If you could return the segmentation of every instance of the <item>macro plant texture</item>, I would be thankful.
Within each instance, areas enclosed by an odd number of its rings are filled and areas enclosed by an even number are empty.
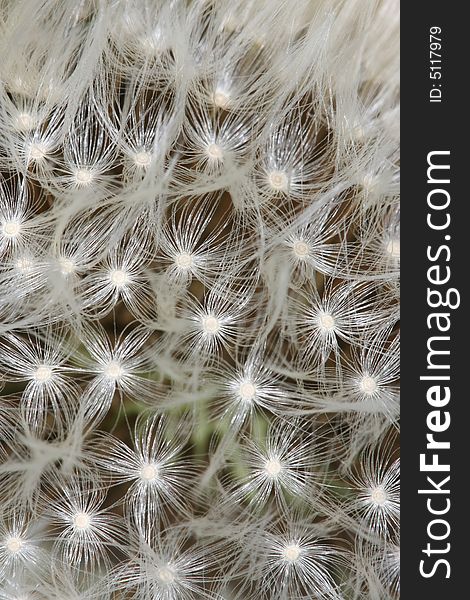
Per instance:
[[[0,0],[0,600],[385,600],[399,595],[399,464],[398,460],[399,340],[399,21],[397,0]]]

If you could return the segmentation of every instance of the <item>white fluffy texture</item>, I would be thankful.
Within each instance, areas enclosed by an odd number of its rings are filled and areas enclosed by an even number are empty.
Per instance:
[[[399,505],[397,452],[399,353],[399,139],[398,8],[396,0],[42,0],[0,0],[0,523],[0,597],[85,600],[308,599],[353,600],[393,598],[398,592]]]

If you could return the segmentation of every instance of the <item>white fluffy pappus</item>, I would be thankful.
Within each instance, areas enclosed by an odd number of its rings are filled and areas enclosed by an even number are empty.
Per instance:
[[[188,441],[190,430],[189,422],[183,418],[179,421],[176,430],[162,417],[147,418],[143,415],[136,423],[133,435],[133,448],[112,436],[104,435],[93,441],[88,451],[105,476],[115,485],[125,482],[132,483],[126,494],[126,513],[132,524],[137,527],[141,536],[146,538],[159,528],[160,521],[167,525],[175,514],[189,515],[188,500],[191,493],[191,481],[196,475],[195,465],[184,459],[182,453]]]

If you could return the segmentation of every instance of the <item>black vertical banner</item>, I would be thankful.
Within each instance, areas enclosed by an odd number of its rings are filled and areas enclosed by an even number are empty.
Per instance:
[[[470,540],[470,428],[469,415],[470,395],[470,338],[468,293],[470,272],[470,198],[464,182],[469,174],[469,123],[466,40],[470,38],[463,4],[432,0],[422,3],[402,3],[401,40],[401,84],[402,228],[401,232],[402,260],[402,338],[401,353],[402,375],[402,497],[401,556],[402,598],[449,599],[470,597],[466,583],[470,573],[467,547]]]

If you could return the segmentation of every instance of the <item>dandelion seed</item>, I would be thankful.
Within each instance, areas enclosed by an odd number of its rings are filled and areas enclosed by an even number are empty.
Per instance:
[[[182,461],[180,454],[187,440],[188,433],[185,429],[184,420],[180,422],[176,430],[172,432],[172,437],[168,438],[168,423],[161,417],[154,417],[150,419],[138,418],[136,424],[133,439],[134,443],[132,448],[109,435],[98,440],[94,453],[97,462],[117,483],[130,482],[131,486],[126,496],[126,512],[146,539],[151,536],[161,518],[166,523],[170,514],[187,514],[187,502],[193,469]],[[104,448],[108,449],[103,453]]]
[[[171,585],[175,580],[175,575],[172,569],[168,567],[162,567],[157,570],[157,577],[163,584],[167,585]]]
[[[259,413],[264,410],[277,414],[282,412],[287,406],[287,400],[294,391],[287,385],[283,385],[280,377],[264,363],[263,349],[255,344],[248,355],[241,360],[239,356],[236,367],[224,367],[217,369],[212,378],[217,384],[220,390],[220,398],[215,406],[216,410],[215,415],[216,419],[228,420],[232,432],[238,432],[242,425],[249,421]]]
[[[79,530],[85,530],[89,528],[91,524],[91,519],[89,515],[85,513],[81,512],[80,512],[73,516],[73,526]]]
[[[241,479],[240,485],[230,485],[230,500],[239,502],[248,501],[251,507],[262,507],[272,500],[276,503],[282,513],[288,514],[292,498],[302,498],[308,502],[308,493],[315,489],[317,503],[321,496],[315,485],[314,476],[310,472],[315,465],[317,469],[325,458],[325,450],[319,447],[315,447],[312,440],[304,440],[294,424],[287,424],[280,420],[275,420],[270,424],[263,443],[256,443],[247,439],[241,447],[242,458],[249,471],[248,475]]]
[[[218,108],[225,109],[229,106],[230,102],[230,97],[224,90],[217,88],[213,95],[213,101],[214,105],[218,107]]]
[[[204,189],[204,181],[208,176],[217,178],[224,174],[229,175],[246,158],[250,147],[250,122],[245,118],[230,114],[224,120],[217,110],[212,114],[208,113],[206,103],[190,103],[191,118],[184,128],[184,134],[178,146],[183,157],[176,169],[175,176],[184,186],[186,182],[192,181],[192,188],[197,190],[199,186]],[[220,189],[218,185],[213,191]]]
[[[20,234],[21,230],[21,222],[16,220],[8,221],[2,223],[2,233],[6,238],[12,238],[16,237]]]
[[[94,179],[94,174],[92,170],[88,168],[83,167],[76,170],[73,176],[73,180],[76,185],[80,187],[85,187],[90,185]]]
[[[292,248],[293,252],[297,258],[302,259],[304,259],[309,256],[310,252],[310,250],[309,246],[305,241],[301,240],[298,240],[293,243]]]
[[[266,463],[264,468],[266,472],[269,476],[274,478],[278,476],[282,470],[282,466],[280,462],[277,458],[270,458]]]
[[[367,395],[373,394],[377,391],[378,385],[376,381],[373,377],[366,375],[360,380],[359,385],[360,389],[363,393]]]
[[[156,318],[156,299],[144,270],[147,261],[146,254],[149,243],[149,229],[143,216],[141,221],[134,222],[133,227],[126,237],[110,250],[105,262],[89,273],[82,281],[82,296],[85,309],[95,316],[103,316],[109,313],[119,300],[123,301],[126,307],[135,318],[146,322]],[[142,228],[137,225],[141,222]]]
[[[392,539],[397,530],[399,520],[400,502],[399,459],[388,465],[386,461],[389,455],[389,447],[380,448],[373,446],[367,448],[362,452],[359,472],[353,475],[351,480],[357,495],[350,504],[345,506],[347,512],[355,514],[359,517],[358,530],[359,535],[366,537],[372,533],[383,539]]]
[[[50,147],[47,143],[43,142],[31,142],[27,147],[27,151],[28,161],[36,162],[39,163],[43,162],[50,152]]]
[[[183,270],[187,270],[191,268],[193,265],[194,261],[193,257],[189,254],[188,253],[182,252],[175,257],[174,261],[177,267]]]
[[[248,380],[241,383],[239,389],[239,394],[241,399],[248,402],[253,401],[256,395],[256,387],[252,382]]]
[[[65,397],[74,398],[76,393],[76,385],[68,376],[67,369],[64,364],[67,359],[68,353],[66,337],[63,329],[51,327],[30,332],[26,338],[16,335],[8,335],[0,340],[0,366],[8,380],[28,382],[21,396],[21,406],[32,428],[41,431],[47,421],[50,409],[55,416],[57,427],[61,422],[61,414],[66,418]]]
[[[208,315],[201,318],[201,325],[204,332],[209,335],[216,335],[220,330],[221,325],[219,321],[214,315]]]
[[[398,416],[399,390],[398,382],[399,376],[399,336],[391,334],[391,326],[386,326],[368,333],[357,346],[352,349],[350,360],[345,361],[345,380],[343,386],[349,400],[349,409],[359,411],[365,420],[369,419],[369,427],[372,432],[382,422],[393,423]]]
[[[65,276],[69,275],[75,272],[76,268],[76,266],[75,262],[71,259],[64,257],[60,257],[59,260],[60,272]]]
[[[38,382],[45,382],[49,381],[52,377],[53,376],[53,372],[51,367],[44,365],[42,365],[38,367],[34,373],[34,380]]]
[[[349,217],[341,214],[341,205],[332,204],[310,216],[307,223],[299,222],[288,223],[277,215],[273,216],[273,227],[268,235],[272,235],[273,253],[277,251],[281,239],[281,248],[287,248],[286,258],[293,268],[293,280],[300,282],[313,281],[317,273],[335,277],[344,275],[346,279],[353,276],[360,267],[352,258],[351,245],[343,240],[344,235],[343,230],[347,231],[351,225]],[[339,235],[341,239],[338,243],[332,241]],[[285,234],[286,228],[289,233]]]
[[[22,549],[24,544],[22,540],[20,538],[16,537],[10,537],[5,540],[5,546],[8,551],[12,554],[16,554],[20,552],[21,552]]]
[[[290,563],[296,562],[299,558],[301,554],[301,549],[299,545],[294,543],[288,545],[282,549],[282,555],[285,560]]]
[[[270,592],[278,597],[301,598],[313,597],[312,595],[338,600],[342,597],[334,579],[334,574],[341,563],[341,554],[338,549],[330,545],[323,539],[317,539],[311,535],[306,528],[299,527],[294,521],[285,532],[268,532],[264,537],[267,552],[266,561],[263,567],[264,572],[263,583],[266,587],[266,598]]]
[[[2,584],[5,584],[11,577],[17,581],[22,579],[27,574],[34,574],[36,569],[45,568],[45,554],[39,545],[40,531],[39,523],[29,518],[23,507],[19,506],[15,508],[13,515],[10,511],[4,511],[0,521],[0,572],[2,576]]]
[[[118,362],[114,361],[110,361],[106,366],[103,372],[104,372],[105,376],[111,379],[116,380],[121,378],[124,373],[122,366]]]
[[[319,326],[323,331],[328,332],[335,330],[336,322],[334,316],[329,313],[325,312],[319,312],[318,317],[318,322]]]
[[[141,479],[147,481],[151,481],[157,478],[158,476],[158,468],[156,465],[152,464],[145,464],[141,469],[140,473]]]
[[[274,171],[270,173],[269,172],[267,177],[269,184],[273,190],[277,191],[288,192],[289,181],[287,175],[283,172],[278,171]]]
[[[378,506],[382,506],[387,502],[388,498],[387,494],[382,486],[379,486],[371,490],[370,496],[371,500],[372,503]]]
[[[194,278],[212,287],[210,283],[218,278],[225,262],[227,251],[224,228],[211,231],[210,223],[218,206],[218,197],[209,195],[200,200],[189,203],[172,203],[169,219],[165,222],[160,241],[163,262],[168,263],[167,272],[169,279],[188,283]],[[236,238],[232,245],[236,247]]]
[[[101,489],[92,487],[100,482],[96,480],[91,481],[84,477],[80,482],[75,476],[70,480],[68,484],[58,489],[61,493],[60,499],[52,503],[48,508],[48,513],[53,524],[62,530],[55,540],[54,549],[59,555],[61,559],[72,567],[81,569],[84,575],[93,575],[95,567],[103,566],[109,569],[109,559],[108,554],[109,548],[119,540],[122,534],[117,517],[101,507],[103,502],[103,494]]]
[[[213,143],[212,143],[207,146],[206,151],[207,154],[209,158],[215,161],[219,161],[222,160],[223,156],[223,151],[219,144]]]
[[[105,330],[97,324],[92,327],[84,327],[80,333],[81,340],[88,354],[75,357],[76,366],[83,372],[92,378],[85,390],[85,395],[83,400],[87,402],[90,413],[98,416],[108,409],[116,392],[141,402],[154,402],[158,395],[157,383],[145,377],[145,373],[151,369],[152,362],[151,353],[142,349],[149,337],[150,332],[142,327],[136,327],[124,330],[117,340],[111,342]]]
[[[161,535],[155,537],[143,548],[135,559],[122,567],[118,572],[127,592],[131,591],[136,597],[145,598],[151,597],[157,600],[190,600],[195,597],[209,598],[208,585],[213,579],[206,573],[216,565],[221,553],[220,543],[208,543],[207,545],[195,544],[186,533],[173,530],[167,530]]]
[[[117,288],[121,288],[125,286],[129,281],[129,276],[127,272],[121,269],[116,269],[109,272],[109,279]]]
[[[332,354],[337,357],[336,367],[340,370],[342,365],[339,359],[339,340],[343,340],[354,346],[360,344],[359,339],[364,332],[385,325],[391,316],[383,307],[374,302],[374,285],[358,283],[346,283],[333,288],[330,283],[324,288],[321,297],[314,283],[310,282],[302,294],[301,304],[295,308],[299,321],[298,330],[305,342],[305,347],[302,363],[311,369],[316,365],[323,369],[327,358]],[[372,376],[374,370],[370,370],[368,374]]]
[[[145,168],[149,167],[152,161],[152,156],[149,152],[143,151],[138,151],[140,152],[136,152],[133,156],[133,160],[136,166],[141,168]]]

